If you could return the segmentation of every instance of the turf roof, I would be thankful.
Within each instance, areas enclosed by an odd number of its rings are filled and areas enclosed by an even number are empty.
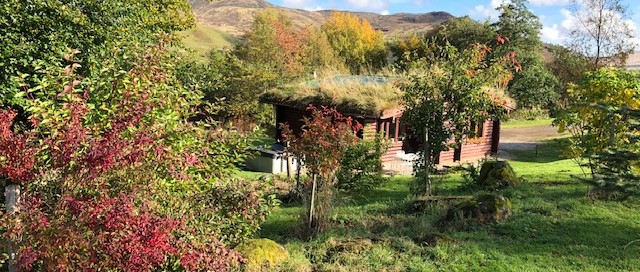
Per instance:
[[[314,80],[296,84],[287,85],[267,91],[262,98],[263,102],[279,105],[285,105],[297,108],[304,109],[310,104],[318,106],[332,106],[337,108],[341,112],[348,114],[356,114],[371,117],[379,117],[385,115],[386,113],[396,111],[401,108],[402,93],[397,84],[398,79],[378,76],[363,76],[339,75],[322,79]]]

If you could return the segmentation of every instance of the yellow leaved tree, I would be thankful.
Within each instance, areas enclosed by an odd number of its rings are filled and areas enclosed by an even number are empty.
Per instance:
[[[629,125],[625,121],[627,117],[620,113],[620,109],[635,110],[640,110],[640,80],[635,73],[623,69],[613,68],[602,68],[593,72],[586,73],[583,81],[568,90],[568,97],[569,105],[558,112],[557,117],[554,122],[561,132],[567,131],[571,134],[570,145],[565,152],[566,156],[572,158],[582,165],[586,162],[592,176],[597,169],[592,159],[597,155],[608,149],[620,147],[629,144],[629,134],[630,130]]]
[[[364,19],[360,19],[354,15],[344,12],[333,12],[322,27],[328,38],[331,45],[340,58],[342,58],[353,73],[359,73],[367,68],[372,69],[376,69],[382,67],[386,61],[386,47],[384,39],[381,32],[376,30]]]

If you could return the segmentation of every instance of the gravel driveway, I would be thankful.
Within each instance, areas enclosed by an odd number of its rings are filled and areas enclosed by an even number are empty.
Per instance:
[[[499,147],[500,151],[498,155],[500,158],[509,159],[513,157],[507,152],[510,150],[534,150],[538,144],[547,139],[556,138],[562,134],[558,133],[558,129],[550,125],[545,125],[543,126],[539,126],[520,128],[502,128],[500,133],[500,145]]]

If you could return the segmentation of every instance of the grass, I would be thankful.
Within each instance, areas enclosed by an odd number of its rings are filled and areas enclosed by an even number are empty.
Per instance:
[[[546,119],[528,120],[511,120],[504,122],[501,124],[501,128],[524,128],[529,127],[544,126],[551,125],[553,120],[552,118],[544,118]]]
[[[198,55],[203,56],[209,51],[213,49],[232,49],[238,41],[238,39],[218,29],[202,24],[197,24],[193,29],[182,32],[183,40],[184,45],[188,48],[195,50]]]
[[[392,78],[373,76],[350,76],[338,75],[328,77],[323,79],[310,81],[286,86],[270,90],[263,96],[263,100],[273,103],[287,104],[301,108],[306,108],[309,104],[335,106],[340,112],[352,114],[364,114],[370,116],[381,116],[390,111],[398,110],[400,106],[400,101],[402,97],[402,93],[395,83],[396,80]]]
[[[560,151],[564,140],[553,140],[540,146],[537,157],[532,151],[512,151],[515,158],[510,162],[515,170],[526,179],[526,183],[507,189],[503,193],[513,201],[513,217],[505,221],[483,226],[472,226],[466,230],[440,229],[433,223],[443,215],[444,207],[435,207],[418,215],[405,212],[410,198],[409,192],[411,177],[395,177],[381,187],[361,195],[341,199],[335,206],[332,229],[308,241],[297,238],[303,207],[296,205],[280,207],[262,227],[260,235],[281,242],[290,253],[293,259],[280,268],[285,271],[537,271],[640,271],[640,244],[625,245],[640,237],[640,201],[634,198],[623,201],[594,201],[586,197],[589,187],[573,178],[582,172],[572,161],[562,158]],[[466,195],[474,192],[473,188],[465,185],[458,173],[442,177],[436,184],[438,195]],[[429,237],[444,237],[438,241]]]

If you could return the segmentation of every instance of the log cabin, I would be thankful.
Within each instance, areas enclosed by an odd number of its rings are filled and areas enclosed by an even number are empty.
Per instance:
[[[275,114],[276,124],[288,123],[294,132],[301,133],[303,124],[302,120],[305,116],[309,116],[307,109],[308,105],[334,107],[340,112],[353,118],[363,125],[363,129],[357,133],[358,137],[365,139],[372,139],[378,132],[391,142],[389,148],[382,158],[384,164],[408,158],[419,150],[420,140],[412,138],[411,134],[403,120],[402,93],[398,86],[398,79],[375,76],[360,76],[340,75],[331,77],[273,89],[268,91],[262,96],[261,101],[275,106]],[[466,140],[462,146],[441,153],[437,164],[444,165],[474,161],[497,153],[500,134],[500,120],[487,120],[481,124],[471,124],[476,130],[478,137]],[[276,142],[281,142],[281,130],[277,129],[275,138]]]

